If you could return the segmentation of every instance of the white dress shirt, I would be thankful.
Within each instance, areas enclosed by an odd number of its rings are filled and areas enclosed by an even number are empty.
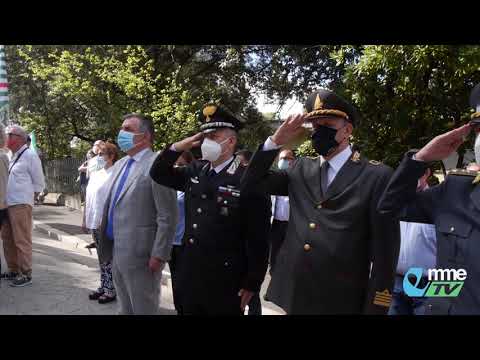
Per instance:
[[[274,215],[274,219],[281,221],[288,221],[289,219],[289,211],[290,207],[289,202],[289,197],[287,196],[276,196],[275,203]]]
[[[227,160],[214,168],[214,169],[217,174],[221,172],[233,159],[234,157],[232,156]],[[210,163],[210,170],[212,165]]]
[[[328,180],[327,184],[329,186],[336,176],[338,172],[348,160],[352,154],[352,149],[351,151],[350,145],[343,150],[339,153],[335,155],[332,159],[328,160],[329,165],[328,172]],[[272,141],[270,137],[268,137],[263,146],[264,151],[274,150],[279,148],[282,146],[279,146]],[[323,156],[321,158],[321,164],[323,164],[325,160]]]
[[[24,145],[13,155],[9,165],[10,174],[9,175],[7,187],[7,206],[26,204],[33,206],[34,202],[34,193],[43,191],[45,187],[45,181],[40,159],[36,153]],[[22,154],[20,158],[18,160],[19,154]]]
[[[335,155],[332,159],[328,160],[329,165],[328,172],[328,187],[332,182],[336,176],[339,171],[348,160],[352,154],[352,150],[349,146],[343,150],[339,153]],[[323,164],[325,160],[322,156],[321,159],[321,163]]]

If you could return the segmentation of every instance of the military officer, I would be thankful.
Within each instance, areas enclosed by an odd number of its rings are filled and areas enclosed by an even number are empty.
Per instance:
[[[240,179],[246,168],[234,154],[237,141],[237,132],[242,125],[241,121],[223,106],[216,104],[208,104],[200,114],[201,132],[167,147],[157,158],[150,171],[151,178],[160,184],[185,192],[185,232],[183,241],[185,245],[183,264],[178,270],[178,279],[179,297],[185,314],[224,314],[241,315],[254,294],[259,291],[265,276],[268,260],[268,239],[270,211],[270,201],[268,197],[239,190]],[[200,145],[203,159],[192,163],[186,167],[174,168],[174,163],[182,153]]]
[[[430,298],[427,305],[427,314],[480,314],[480,241],[480,189],[478,172],[459,169],[451,170],[443,183],[420,193],[416,192],[417,181],[422,175],[430,162],[445,159],[463,143],[472,129],[476,135],[475,148],[476,163],[480,163],[479,139],[480,127],[480,84],[473,89],[470,99],[471,106],[476,110],[470,123],[436,137],[418,151],[409,151],[395,172],[379,203],[379,212],[394,214],[404,221],[436,224],[437,238],[437,269],[466,269],[467,277],[457,297]]]
[[[386,186],[393,171],[388,167],[375,161],[370,161],[351,149],[349,138],[358,119],[358,114],[352,106],[339,96],[328,90],[321,89],[310,95],[306,102],[306,114],[290,116],[264,144],[255,153],[242,181],[242,190],[255,188],[273,195],[290,196],[290,215],[286,238],[279,251],[271,282],[266,296],[289,314],[386,314],[389,308],[399,248],[399,223],[388,216],[382,216],[376,210],[378,200]],[[303,131],[302,127],[310,127],[312,146],[321,157],[313,158],[298,158],[288,170],[268,171],[282,145],[292,142]]]

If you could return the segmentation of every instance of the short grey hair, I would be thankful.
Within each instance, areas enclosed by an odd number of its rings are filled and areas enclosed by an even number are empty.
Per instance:
[[[21,136],[26,143],[28,139],[28,134],[21,126],[17,125],[12,125],[7,128],[7,133],[12,133]]]
[[[155,131],[154,130],[153,120],[149,117],[143,114],[137,113],[130,113],[123,116],[122,121],[124,121],[131,118],[137,118],[140,120],[139,129],[142,132],[147,132],[151,135],[151,139],[152,143],[153,143]]]

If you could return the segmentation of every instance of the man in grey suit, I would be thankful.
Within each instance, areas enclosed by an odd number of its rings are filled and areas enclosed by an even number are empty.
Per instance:
[[[120,314],[157,314],[159,307],[161,273],[165,263],[169,260],[177,221],[177,203],[175,191],[154,182],[149,175],[149,170],[157,154],[151,150],[154,132],[152,121],[141,114],[128,114],[123,117],[123,123],[117,139],[120,148],[128,155],[114,165],[101,226],[101,239],[98,250],[106,258],[113,258],[113,278],[119,300]]]

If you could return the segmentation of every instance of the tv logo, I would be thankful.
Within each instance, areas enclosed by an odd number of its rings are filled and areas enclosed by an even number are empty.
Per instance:
[[[422,289],[420,284],[423,273],[423,269],[414,267],[409,269],[405,275],[403,281],[403,287],[404,291],[408,296],[413,297],[457,297],[462,288],[467,276],[467,273],[465,269],[428,269],[428,282]],[[409,278],[415,278],[411,284]]]

